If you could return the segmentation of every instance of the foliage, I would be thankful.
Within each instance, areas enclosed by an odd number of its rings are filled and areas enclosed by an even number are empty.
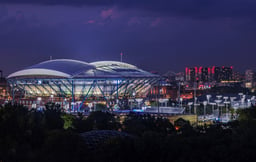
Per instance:
[[[80,133],[92,130],[93,128],[91,124],[90,125],[90,121],[89,123],[82,114],[78,114],[78,116],[74,119],[73,124],[74,131]]]
[[[158,103],[154,101],[153,101],[149,104],[153,107],[159,106],[158,105]]]
[[[59,105],[51,104],[51,103],[46,105],[46,110],[43,111],[44,115],[43,116],[42,122],[43,122],[45,128],[49,130],[60,129],[62,129],[64,124],[64,122],[62,118],[61,117],[62,110],[61,109]]]
[[[238,115],[239,113],[239,118],[237,118],[241,121],[250,120],[256,119],[256,107],[251,107],[253,108],[243,109],[237,110]]]
[[[124,122],[123,123],[123,131],[133,134],[141,136],[144,132],[151,131],[153,131],[164,134],[170,134],[174,132],[174,128],[172,124],[170,123],[168,119],[165,119],[160,117],[156,117],[148,115],[142,115],[134,113],[130,113],[126,118]]]
[[[90,130],[94,129],[105,130],[117,130],[120,126],[120,122],[118,117],[117,119],[114,115],[107,112],[96,111],[91,113],[86,120],[87,121],[89,126],[90,126]]]
[[[180,127],[179,132],[175,131],[174,127],[167,119],[160,117],[133,113],[128,115],[121,125],[119,119],[113,114],[101,112],[93,112],[86,118],[81,114],[74,116],[70,114],[65,114],[58,106],[52,105],[48,106],[47,109],[41,112],[34,110],[29,110],[21,105],[9,105],[0,108],[0,160],[5,161],[22,161],[26,162],[41,161],[100,161],[123,162],[138,161],[142,162],[155,161],[167,162],[172,161],[253,161],[256,157],[255,151],[256,145],[256,108],[239,110],[239,120],[224,124],[216,123],[218,124],[192,127],[188,121],[181,119],[176,120],[174,125]],[[129,136],[109,139],[94,150],[90,150],[77,132],[89,131],[95,129],[121,130],[123,131],[129,134]]]
[[[61,115],[61,117],[64,122],[63,128],[65,129],[69,129],[74,128],[73,121],[74,123],[75,117],[73,115],[64,113]]]
[[[51,162],[60,161],[64,162],[75,161],[84,161],[88,160],[88,150],[81,136],[78,135],[71,131],[67,131],[55,130],[49,132],[42,148],[42,151],[40,152],[39,159],[36,160],[39,161],[53,161]]]

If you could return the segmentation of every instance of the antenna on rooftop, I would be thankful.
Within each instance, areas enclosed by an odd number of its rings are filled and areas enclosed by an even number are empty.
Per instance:
[[[122,59],[123,55],[123,52],[121,52],[120,55],[120,61],[123,62]]]

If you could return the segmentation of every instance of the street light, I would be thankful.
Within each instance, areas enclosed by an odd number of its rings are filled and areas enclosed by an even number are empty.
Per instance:
[[[251,105],[251,99],[247,99],[247,107],[250,107]]]
[[[203,102],[204,108],[204,119],[206,115],[206,107],[208,102],[206,101]]]
[[[135,99],[138,104],[139,109],[140,108],[143,100],[142,98],[138,98],[136,99]]]
[[[213,102],[209,104],[212,105],[212,115],[214,112],[214,106],[217,104]]]
[[[215,97],[217,97],[219,101],[222,97],[222,95],[218,95]]]
[[[238,93],[238,95],[240,96],[240,100],[242,98],[243,94],[244,93]]]
[[[41,102],[42,98],[40,97],[37,98],[37,103],[39,106],[40,107],[41,106]]]
[[[50,94],[51,102],[53,102],[53,96],[54,98],[53,93],[51,96]]]
[[[241,105],[243,109],[245,106],[245,95],[243,95],[241,99]]]
[[[183,98],[180,97],[180,107],[182,107],[182,104]]]
[[[191,114],[191,111],[192,107],[191,107],[193,104],[193,102],[189,102],[188,104],[189,108],[189,114]]]
[[[219,117],[220,115],[220,111],[219,107],[221,102],[223,101],[219,99],[214,101],[216,102],[217,105],[218,115]]]
[[[226,101],[222,102],[225,104],[226,113],[226,117],[228,113],[228,107],[227,107],[230,102],[228,101],[227,101],[229,97],[228,96],[224,96],[223,99]]]
[[[229,113],[228,112],[228,104],[230,104],[230,101],[224,101],[226,112],[226,116],[227,118]]]
[[[206,95],[207,101],[209,105],[210,102],[210,98],[213,96],[209,95]]]
[[[65,97],[64,102],[64,108],[66,112],[67,110],[67,106],[66,102],[67,104],[67,99]]]
[[[194,100],[195,101],[194,104],[194,114],[197,114],[197,110],[196,112],[197,106],[201,105],[197,103],[197,97],[195,97]]]

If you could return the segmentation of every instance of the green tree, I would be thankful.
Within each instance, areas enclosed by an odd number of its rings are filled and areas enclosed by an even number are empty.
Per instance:
[[[44,116],[43,114],[43,119],[42,121],[44,125],[44,128],[48,130],[59,129],[63,129],[64,122],[62,118],[61,119],[62,109],[61,110],[60,105],[56,105],[51,103],[47,103],[49,104],[46,104],[46,108],[43,112]]]
[[[148,115],[143,115],[134,113],[130,113],[125,119],[123,123],[123,131],[127,132],[132,134],[141,136],[144,132],[151,131],[152,131],[164,134],[171,134],[175,132],[175,130],[173,126],[168,119],[165,119],[160,117],[156,117]]]
[[[91,161],[90,158],[90,154],[85,143],[80,135],[75,133],[71,131],[55,130],[49,132],[42,148],[42,150],[39,157],[38,155],[38,157],[37,161],[43,161],[54,162],[59,161],[63,162],[78,161]]]
[[[62,120],[63,118],[64,123],[63,128],[66,129],[73,129],[74,128],[74,124],[75,116],[71,114],[69,114],[63,113],[61,116]]]
[[[119,117],[116,116],[107,112],[96,111],[91,113],[85,121],[89,123],[87,124],[91,126],[91,129],[108,130],[118,130],[116,129],[120,128],[120,124]]]

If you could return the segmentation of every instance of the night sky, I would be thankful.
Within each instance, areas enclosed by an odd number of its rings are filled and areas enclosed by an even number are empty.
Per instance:
[[[51,55],[54,59],[61,58],[65,58],[76,59],[88,62],[106,60],[120,60],[120,52],[124,52],[123,61],[137,66],[143,69],[151,71],[157,71],[164,73],[171,70],[176,72],[183,71],[186,66],[192,66],[233,65],[236,71],[241,71],[249,68],[256,69],[256,0],[139,0],[27,0],[0,0],[0,57],[1,55],[0,67],[6,75],[23,68],[49,59]]]

